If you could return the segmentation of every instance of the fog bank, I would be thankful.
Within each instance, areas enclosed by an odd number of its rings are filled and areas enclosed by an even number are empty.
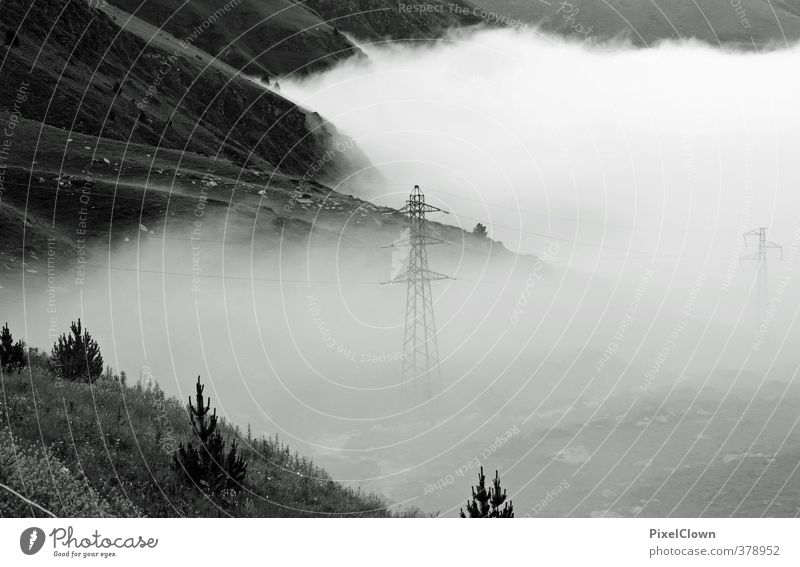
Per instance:
[[[297,102],[320,112],[356,141],[388,181],[384,184],[361,182],[357,173],[347,185],[361,194],[390,203],[400,203],[411,178],[427,189],[433,201],[455,213],[451,221],[470,227],[479,219],[489,224],[492,234],[516,250],[535,251],[545,234],[586,245],[570,251],[578,260],[601,252],[611,257],[680,255],[712,261],[726,256],[744,228],[770,226],[775,240],[788,242],[797,221],[795,188],[800,180],[794,157],[800,149],[796,98],[800,77],[788,71],[797,64],[798,49],[760,54],[727,53],[695,43],[664,43],[651,49],[605,46],[594,49],[531,31],[498,30],[456,34],[435,46],[384,43],[362,45],[370,61],[354,60],[303,80],[281,82],[281,92]]]

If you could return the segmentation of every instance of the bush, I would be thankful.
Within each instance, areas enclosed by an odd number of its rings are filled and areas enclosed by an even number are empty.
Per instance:
[[[479,222],[476,225],[472,231],[473,235],[477,236],[481,238],[488,238],[488,232],[486,226]]]
[[[113,517],[121,515],[130,516],[138,515],[136,509],[121,498],[112,504],[98,494],[86,481],[82,481],[71,473],[68,468],[48,451],[44,450],[21,446],[5,428],[0,433],[0,483],[24,497],[24,499],[7,489],[0,488],[0,509],[3,517],[45,517],[50,515],[28,501],[32,502],[57,516],[68,517]]]
[[[189,407],[205,411],[205,427],[186,417],[187,404],[164,394],[156,381],[126,386],[125,372],[108,371],[94,382],[59,379],[48,354],[31,347],[28,351],[28,372],[3,376],[3,393],[0,397],[0,483],[59,516],[214,517],[224,515],[240,517],[336,516],[383,517],[395,515],[420,515],[420,511],[398,509],[383,496],[335,482],[325,470],[277,439],[252,432],[249,439],[221,417],[215,424],[213,446],[223,445],[212,479],[217,481],[217,492],[191,481],[175,458],[180,441],[192,440],[198,463],[207,455],[194,429],[208,430],[214,415],[209,402],[196,404],[194,395]],[[0,487],[0,517],[47,515],[19,497]]]
[[[24,341],[20,340],[14,343],[13,338],[7,323],[3,327],[0,333],[0,369],[7,371],[21,371],[27,364],[26,347]]]
[[[103,359],[97,343],[86,330],[82,329],[81,322],[79,318],[76,324],[74,321],[71,325],[71,333],[62,335],[53,346],[51,357],[53,369],[65,379],[75,381],[93,382],[103,373]]]

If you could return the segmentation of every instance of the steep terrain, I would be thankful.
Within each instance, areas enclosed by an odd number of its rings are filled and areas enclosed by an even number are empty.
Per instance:
[[[59,272],[75,275],[84,268],[82,263],[99,244],[110,249],[131,239],[190,239],[195,221],[202,219],[202,238],[224,238],[228,242],[275,249],[280,243],[301,246],[313,239],[316,245],[327,243],[333,253],[335,247],[371,243],[375,254],[383,254],[380,244],[389,244],[398,238],[406,222],[401,213],[333,190],[311,178],[316,164],[310,164],[305,174],[264,171],[256,167],[242,168],[231,161],[185,151],[165,149],[71,132],[24,118],[18,121],[3,179],[3,190],[0,202],[0,287],[17,288],[23,276],[27,285],[44,285],[48,268],[53,262],[64,269]],[[512,257],[502,246],[488,247],[487,242],[455,227],[432,223],[429,230],[477,258],[491,252],[493,256]],[[328,164],[347,159],[348,149],[329,153]],[[0,111],[0,123],[6,123],[10,114]]]
[[[415,40],[436,39],[445,34],[449,29],[475,25],[490,25],[491,23],[480,17],[474,3],[462,0],[448,2],[440,0],[425,2],[394,2],[390,0],[309,0],[306,4],[329,21],[335,22],[337,27],[360,39],[375,40]]]
[[[243,76],[238,69],[252,70],[244,62],[254,60],[272,77],[274,61],[281,73],[311,63],[329,50],[339,59],[354,54],[351,44],[309,8],[273,1],[239,3],[226,12],[221,2],[192,2],[173,14],[167,1],[141,7],[115,2],[141,16],[143,20],[112,6],[95,9],[82,2],[24,2],[13,0],[4,3],[0,31],[9,41],[0,50],[0,120],[17,125],[8,145],[0,202],[2,248],[1,285],[9,285],[25,273],[31,282],[42,276],[48,248],[55,248],[53,255],[72,270],[83,251],[82,238],[112,245],[142,225],[163,236],[180,224],[190,222],[201,204],[206,218],[234,220],[240,212],[250,224],[239,224],[245,234],[301,239],[329,224],[331,237],[337,239],[354,212],[373,218],[372,229],[388,228],[380,240],[390,242],[396,238],[403,220],[392,212],[331,191],[324,185],[368,164],[360,150],[320,115],[307,111]],[[210,55],[236,37],[235,46],[219,58]],[[423,28],[418,21],[414,33],[441,33],[445,26]],[[263,29],[240,33],[264,17]],[[451,241],[472,242],[454,229]],[[350,223],[352,238],[358,238],[359,223]],[[395,14],[399,31],[405,15]],[[284,45],[279,34],[295,38]],[[174,32],[160,31],[146,19]],[[294,53],[299,60],[287,60],[286,53]],[[447,25],[461,20],[447,17]],[[273,44],[279,51],[263,50]],[[251,226],[258,216],[257,231]]]
[[[711,0],[699,0],[695,2],[672,2],[649,0],[611,0],[600,2],[589,0],[576,0],[552,2],[538,2],[526,0],[476,0],[476,4],[511,20],[511,25],[519,26],[527,24],[580,40],[594,42],[615,38],[626,39],[637,45],[646,46],[667,39],[697,39],[716,46],[746,49],[760,49],[792,43],[800,39],[800,3],[795,0],[776,1],[764,0],[743,0],[735,2]]]
[[[329,66],[356,53],[357,49],[339,32],[334,23],[327,23],[302,3],[295,3],[284,0],[250,0],[246,1],[204,0],[185,2],[178,0],[113,0],[111,4],[181,39],[191,38],[197,29],[195,43],[209,53],[220,56],[224,61],[248,74],[271,77],[297,71],[305,72]]]
[[[395,514],[416,514],[417,510],[399,510],[380,496],[341,486],[307,457],[300,457],[277,439],[254,436],[222,420],[219,428],[229,445],[235,439],[249,466],[240,492],[219,495],[207,494],[187,483],[170,465],[178,444],[188,442],[193,436],[184,401],[166,397],[156,382],[126,384],[124,376],[107,372],[94,385],[60,380],[48,369],[45,355],[32,353],[33,368],[20,374],[4,373],[0,405],[0,482],[58,517],[185,517],[356,516],[383,517]],[[0,491],[0,517],[44,517],[46,513],[5,490]]]
[[[207,66],[198,58],[149,46],[140,37],[124,31],[104,13],[89,8],[86,4],[62,0],[30,4],[16,0],[5,3],[1,32],[12,32],[19,45],[3,47],[0,93],[4,109],[9,110],[20,85],[26,80],[31,94],[21,107],[22,116],[70,131],[134,143],[224,157],[242,164],[249,162],[259,167],[301,173],[322,155],[337,134],[330,125],[272,92],[266,90],[241,77],[230,77],[217,67]],[[350,159],[361,164],[354,150],[338,164]]]
[[[428,39],[441,37],[449,28],[480,24],[482,20],[472,13],[472,4],[462,0],[447,2],[436,0],[424,4],[433,8],[423,12],[404,8],[418,5],[388,0],[312,0],[304,2],[291,2],[287,0],[250,0],[243,2],[220,0],[203,0],[188,2],[177,0],[111,0],[111,4],[179,38],[192,37],[193,31],[211,19],[215,24],[210,30],[197,34],[196,43],[206,51],[219,56],[227,63],[251,75],[274,77],[291,73],[303,73],[328,67],[359,52],[341,32],[347,32],[364,39]]]

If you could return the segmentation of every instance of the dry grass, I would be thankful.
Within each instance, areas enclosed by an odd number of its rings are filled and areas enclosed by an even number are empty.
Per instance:
[[[94,384],[59,381],[44,364],[43,356],[33,353],[32,366],[21,374],[2,375],[0,398],[0,481],[58,516],[140,516],[157,517],[186,516],[238,516],[261,517],[288,516],[392,516],[390,503],[381,496],[342,486],[309,459],[298,455],[276,438],[247,439],[233,426],[221,421],[220,428],[228,440],[236,438],[250,465],[241,492],[212,496],[186,484],[170,467],[171,455],[179,442],[189,440],[191,435],[187,411],[177,399],[165,397],[158,385],[130,387],[110,371]],[[0,513],[4,516],[40,516],[44,514],[7,493],[0,497]],[[418,515],[418,510],[402,510],[397,515]]]

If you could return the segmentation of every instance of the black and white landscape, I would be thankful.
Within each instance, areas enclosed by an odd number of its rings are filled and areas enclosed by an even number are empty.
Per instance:
[[[495,0],[404,2],[385,0],[1,0],[0,5],[0,337],[0,516],[5,517],[359,516],[672,517],[794,517],[800,514],[800,276],[800,225],[799,2],[758,0],[676,2]],[[497,474],[508,499],[487,509],[471,491],[484,471],[487,498]]]

